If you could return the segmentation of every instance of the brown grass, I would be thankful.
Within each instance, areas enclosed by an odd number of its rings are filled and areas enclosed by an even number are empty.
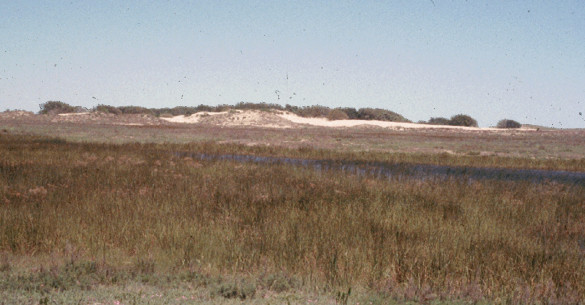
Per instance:
[[[56,139],[0,136],[0,251],[16,257],[53,257],[53,261],[65,261],[73,257],[123,269],[129,262],[136,274],[156,272],[167,273],[186,269],[213,276],[249,276],[260,278],[265,274],[283,274],[299,280],[299,287],[322,287],[326,292],[355,287],[395,298],[424,301],[428,299],[499,300],[524,303],[541,302],[569,303],[585,297],[585,255],[579,243],[585,239],[584,188],[552,184],[537,184],[502,182],[381,181],[280,165],[263,165],[200,161],[174,157],[170,151],[185,149],[184,145],[126,144],[122,145],[71,143]],[[244,150],[242,146],[206,144],[189,144],[191,151],[208,152]],[[252,146],[251,150],[285,154],[292,151]],[[312,156],[320,152],[304,149],[296,153]]]

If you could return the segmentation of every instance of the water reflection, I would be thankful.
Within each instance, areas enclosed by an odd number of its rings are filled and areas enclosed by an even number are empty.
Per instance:
[[[271,157],[248,155],[226,154],[205,154],[189,152],[174,152],[176,157],[189,157],[202,160],[224,160],[262,164],[282,164],[312,168],[318,171],[324,171],[337,170],[345,173],[384,179],[416,179],[420,180],[437,179],[491,180],[508,181],[522,181],[540,183],[549,181],[566,184],[585,186],[585,172],[558,171],[527,169],[517,169],[452,166],[445,166],[425,164],[393,163],[326,160],[319,160],[277,157]]]

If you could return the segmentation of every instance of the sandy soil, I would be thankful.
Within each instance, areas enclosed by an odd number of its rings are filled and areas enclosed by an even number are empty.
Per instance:
[[[224,115],[228,113],[229,112],[199,112],[189,116],[179,115],[180,116],[168,117],[161,117],[161,119],[169,122],[180,123],[200,123],[201,119],[206,117],[220,115]]]
[[[186,117],[182,115],[169,118],[160,118],[169,122],[182,123],[196,123],[209,124],[223,126],[250,126],[274,128],[291,128],[298,127],[298,124],[281,117],[275,112],[252,110],[233,110],[225,112],[204,112],[196,113]]]

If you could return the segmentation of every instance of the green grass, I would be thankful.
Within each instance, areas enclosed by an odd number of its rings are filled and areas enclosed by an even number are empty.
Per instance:
[[[578,244],[585,239],[585,190],[581,187],[513,182],[459,182],[383,181],[282,165],[241,164],[227,161],[210,162],[174,157],[172,151],[243,153],[360,159],[390,158],[394,161],[412,161],[405,153],[396,155],[339,153],[327,150],[290,149],[205,143],[184,145],[71,143],[60,139],[3,135],[0,139],[0,263],[0,291],[16,303],[39,302],[42,298],[66,295],[88,303],[92,297],[119,301],[124,287],[141,284],[146,292],[131,291],[124,302],[158,290],[172,296],[192,291],[199,302],[261,302],[264,294],[271,296],[274,303],[286,303],[284,295],[296,297],[291,303],[303,303],[315,293],[322,304],[345,300],[341,294],[352,288],[349,303],[371,301],[380,304],[405,301],[526,303],[545,302],[570,303],[585,298],[585,251]],[[470,155],[470,160],[484,160]]]

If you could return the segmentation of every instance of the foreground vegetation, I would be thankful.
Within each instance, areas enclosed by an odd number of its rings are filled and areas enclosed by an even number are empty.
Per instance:
[[[184,145],[72,143],[50,138],[4,135],[0,136],[0,285],[1,297],[15,303],[58,302],[113,302],[157,303],[156,294],[167,303],[217,303],[243,299],[254,304],[267,298],[277,303],[389,303],[409,300],[419,302],[576,303],[585,297],[585,190],[578,186],[508,182],[383,181],[279,165],[242,164],[226,161],[203,161],[177,157],[170,152],[184,149],[209,153],[241,151],[244,147],[207,143]],[[279,154],[279,149],[256,147],[247,152]],[[299,157],[319,154],[305,147],[295,152]]]

